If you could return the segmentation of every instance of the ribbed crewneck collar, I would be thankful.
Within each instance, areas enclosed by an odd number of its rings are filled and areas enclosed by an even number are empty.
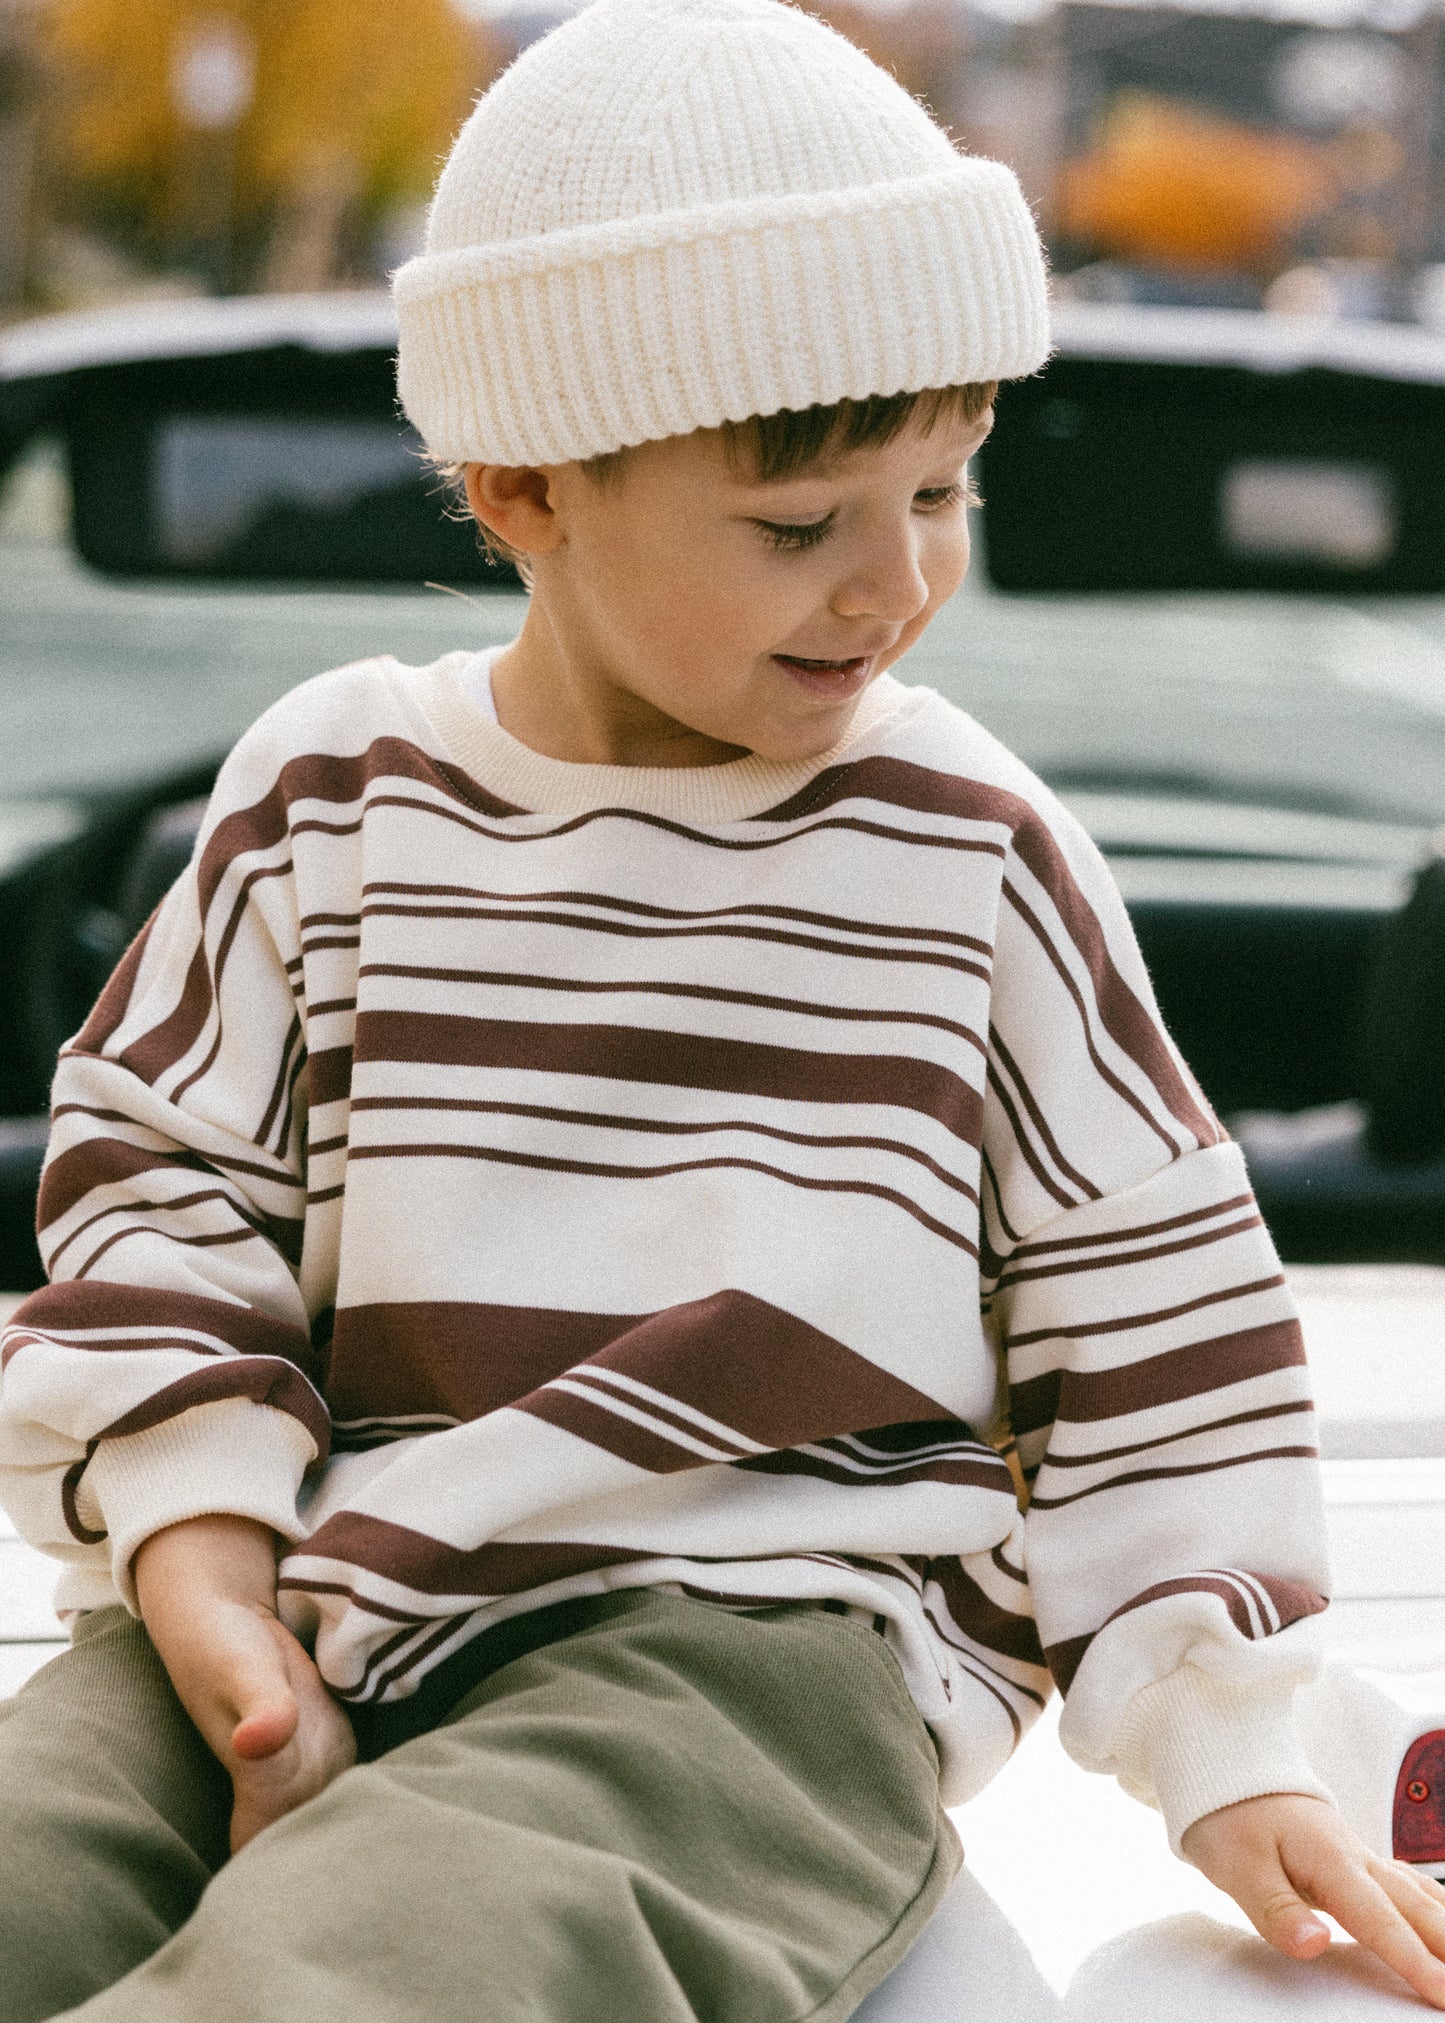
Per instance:
[[[887,672],[875,679],[864,693],[844,738],[828,752],[798,761],[770,761],[755,754],[711,766],[678,768],[568,762],[539,754],[488,719],[467,694],[464,683],[480,662],[488,666],[506,647],[498,645],[480,654],[454,652],[414,675],[414,693],[456,764],[491,793],[524,810],[555,815],[572,815],[603,807],[622,807],[696,823],[728,822],[753,817],[787,800],[824,769],[839,762],[883,722],[905,709],[917,698]]]

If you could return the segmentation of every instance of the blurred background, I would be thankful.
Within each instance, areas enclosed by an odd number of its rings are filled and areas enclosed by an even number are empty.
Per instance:
[[[1169,6],[1021,0],[816,0],[811,10],[860,43],[928,104],[965,147],[1004,158],[1017,169],[1046,229],[1061,293],[1094,301],[1192,304],[1445,325],[1445,9],[1440,0],[1222,0]],[[372,287],[414,249],[434,171],[473,99],[516,53],[571,10],[566,0],[0,0],[0,321],[139,298]]]

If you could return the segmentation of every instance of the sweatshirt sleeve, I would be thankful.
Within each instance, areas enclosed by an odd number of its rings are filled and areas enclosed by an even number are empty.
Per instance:
[[[116,1592],[134,1608],[131,1561],[143,1539],[167,1525],[208,1512],[239,1513],[298,1537],[297,1496],[304,1470],[327,1449],[328,1415],[316,1386],[309,1313],[298,1282],[306,1223],[306,1073],[300,946],[285,796],[253,732],[224,767],[190,864],[121,962],[85,1026],[61,1055],[53,1088],[52,1129],[39,1199],[39,1241],[51,1281],[17,1310],[0,1349],[0,1494],[25,1538],[72,1567],[62,1591],[86,1607]]]
[[[1129,1791],[1163,1810],[1173,1847],[1195,1818],[1247,1797],[1284,1791],[1326,1796],[1292,1731],[1291,1698],[1316,1668],[1312,1618],[1324,1609],[1327,1574],[1314,1416],[1299,1322],[1240,1159],[1165,1033],[1123,903],[1103,861],[1073,819],[1055,805],[1022,821],[1006,863],[997,935],[984,1141],[984,1308],[1007,1373],[1012,1427],[1029,1496],[1023,1530],[1029,1585],[1048,1665],[1065,1696],[1060,1738],[1084,1768],[1115,1772]]]

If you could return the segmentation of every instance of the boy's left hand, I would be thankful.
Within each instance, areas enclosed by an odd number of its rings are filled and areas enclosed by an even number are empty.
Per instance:
[[[1327,1949],[1331,1934],[1315,1912],[1325,1912],[1435,2007],[1445,2008],[1445,1892],[1405,1864],[1374,1856],[1326,1801],[1301,1795],[1279,1794],[1245,1800],[1202,1817],[1186,1830],[1180,1843],[1187,1859],[1241,1906],[1262,1936],[1283,1953],[1298,1959],[1311,1959]]]

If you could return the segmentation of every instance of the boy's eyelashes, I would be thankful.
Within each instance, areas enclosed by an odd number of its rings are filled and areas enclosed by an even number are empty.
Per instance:
[[[810,548],[819,544],[831,530],[838,516],[835,509],[817,521],[783,523],[758,519],[753,522],[763,533],[774,548],[793,551]],[[914,495],[915,504],[927,513],[961,503],[972,506],[980,504],[981,500],[971,481],[967,479],[944,487],[927,488]]]

